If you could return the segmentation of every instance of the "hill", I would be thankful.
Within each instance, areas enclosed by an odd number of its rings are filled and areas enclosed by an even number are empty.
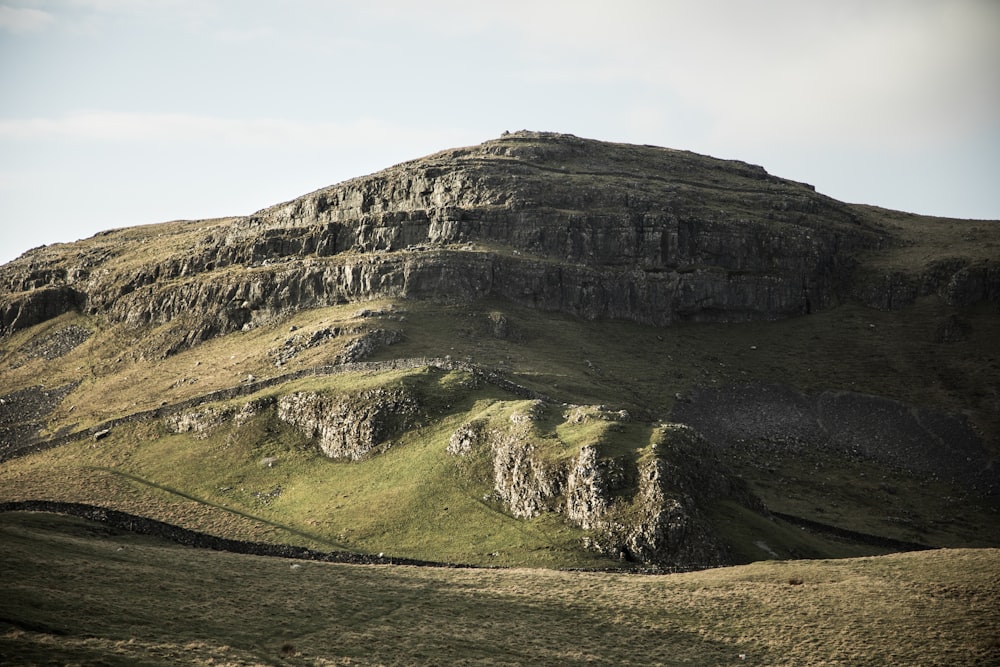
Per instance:
[[[936,219],[839,202],[752,165],[656,147],[611,144],[557,134],[518,132],[469,148],[449,150],[324,189],[246,217],[169,223],[107,232],[81,242],[41,247],[0,268],[0,448],[0,501],[49,500],[95,504],[227,537],[467,564],[678,570],[774,558],[854,556],[930,547],[1000,546],[996,463],[1000,447],[1000,261],[1000,222]]]

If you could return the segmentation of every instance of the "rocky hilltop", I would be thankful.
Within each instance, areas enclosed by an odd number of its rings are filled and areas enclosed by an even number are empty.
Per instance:
[[[153,254],[157,232],[150,228],[152,239],[114,231],[78,245],[40,248],[0,269],[0,330],[11,333],[75,308],[134,326],[186,318],[184,345],[262,322],[291,310],[387,296],[465,300],[493,294],[536,307],[591,318],[615,318],[660,325],[681,321],[736,321],[794,316],[831,306],[847,291],[860,254],[890,246],[899,240],[858,210],[816,193],[812,187],[772,176],[760,167],[663,148],[602,143],[566,135],[519,132],[473,147],[446,151],[324,189],[243,218],[213,224],[195,223],[170,228],[171,243]],[[872,300],[887,299],[877,287],[868,287]],[[965,266],[952,266],[944,281]],[[995,298],[994,274],[987,291]]]
[[[928,218],[837,201],[750,164],[657,147],[614,144],[549,133],[517,132],[471,147],[448,150],[339,184],[244,217],[170,223],[105,232],[85,241],[39,248],[0,268],[0,460],[0,500],[108,503],[109,478],[48,491],[45,453],[93,441],[76,478],[87,481],[96,469],[192,499],[209,494],[184,516],[226,507],[273,512],[270,521],[320,526],[319,510],[372,533],[389,520],[347,511],[351,474],[307,503],[290,490],[339,473],[316,465],[312,457],[363,472],[399,451],[442,440],[414,469],[447,476],[412,487],[421,507],[428,493],[465,503],[477,529],[502,515],[523,523],[558,515],[593,553],[667,568],[704,566],[774,555],[841,554],[843,546],[799,542],[802,525],[869,547],[900,548],[974,540],[972,528],[942,529],[943,516],[972,495],[992,498],[975,520],[995,531],[999,405],[1000,223]],[[117,509],[172,518],[162,506],[128,492],[113,502]],[[459,557],[413,547],[409,555],[436,560],[461,557],[488,563],[500,549]],[[309,473],[259,472],[306,455]],[[433,532],[443,523],[415,512],[400,523]],[[389,516],[398,488],[365,497]],[[171,466],[161,470],[141,450],[158,448]],[[895,513],[872,522],[867,513],[895,504]],[[332,534],[362,549],[378,542]]]

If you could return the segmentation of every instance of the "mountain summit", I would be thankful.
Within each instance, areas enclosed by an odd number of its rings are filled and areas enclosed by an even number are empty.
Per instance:
[[[139,230],[106,233],[70,249],[60,246],[33,251],[2,269],[0,282],[9,293],[2,306],[2,331],[12,332],[74,308],[133,325],[186,320],[188,343],[260,323],[295,309],[384,297],[466,300],[493,295],[549,311],[662,325],[680,321],[728,322],[789,317],[828,307],[853,294],[877,306],[897,306],[922,292],[946,289],[952,301],[971,302],[998,297],[996,270],[954,257],[876,286],[852,281],[860,257],[908,244],[870,209],[849,206],[816,193],[811,186],[774,177],[760,167],[662,148],[605,143],[561,134],[517,132],[474,147],[446,151],[324,189],[242,218],[149,228],[149,239]],[[896,282],[922,281],[917,289]]]
[[[0,268],[0,452],[0,500],[79,500],[230,534],[461,562],[536,563],[538,549],[552,550],[554,564],[638,562],[664,567],[692,567],[781,555],[839,555],[880,549],[998,543],[996,518],[999,384],[1000,222],[930,218],[837,201],[750,164],[657,147],[607,143],[561,134],[521,131],[476,146],[448,150],[323,189],[244,217],[167,223],[106,232],[80,242],[41,247]],[[972,516],[970,525],[948,524],[948,514]],[[806,541],[790,527],[816,532]]]

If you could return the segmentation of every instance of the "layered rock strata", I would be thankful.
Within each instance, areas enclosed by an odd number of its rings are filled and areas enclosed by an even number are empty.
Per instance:
[[[133,261],[140,249],[132,237],[116,245],[114,232],[85,242],[79,251],[44,248],[0,269],[0,283],[7,292],[0,306],[0,330],[10,333],[77,307],[133,327],[186,319],[185,345],[256,324],[290,310],[381,297],[469,299],[492,294],[537,307],[592,318],[620,318],[658,325],[684,320],[731,321],[787,317],[832,305],[854,266],[854,253],[886,243],[880,232],[857,217],[849,207],[814,192],[811,187],[772,176],[759,167],[666,149],[603,143],[569,136],[526,132],[508,135],[475,147],[447,151],[327,188],[247,217],[177,233],[183,247],[147,262]]]

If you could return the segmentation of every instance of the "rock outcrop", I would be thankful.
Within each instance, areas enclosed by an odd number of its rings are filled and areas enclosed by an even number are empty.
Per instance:
[[[883,233],[854,214],[851,208],[814,192],[809,186],[771,176],[760,167],[661,148],[601,143],[565,135],[523,132],[469,148],[447,151],[327,188],[243,218],[177,230],[178,247],[146,263],[133,261],[140,249],[134,240],[116,243],[114,232],[83,242],[77,254],[72,246],[39,249],[0,269],[2,332],[12,332],[75,308],[133,327],[184,320],[183,346],[259,324],[290,310],[380,297],[467,300],[493,294],[536,307],[591,318],[617,318],[655,324],[689,321],[732,321],[779,318],[806,313],[835,303],[855,264],[854,253],[886,244]]]
[[[732,499],[759,510],[761,505],[744,486],[711,452],[711,446],[692,429],[680,424],[663,424],[653,435],[649,451],[636,462],[599,459],[591,448],[584,448],[574,462],[567,483],[567,515],[596,534],[590,545],[602,552],[635,561],[667,567],[699,567],[729,563],[726,547],[720,540],[703,511],[720,499]],[[632,493],[622,493],[623,487]]]
[[[365,460],[393,446],[407,430],[447,415],[461,402],[470,412],[447,446],[459,472],[493,488],[488,499],[517,519],[555,512],[588,532],[588,547],[617,558],[669,568],[723,564],[729,555],[705,513],[720,500],[763,509],[744,484],[721,461],[748,440],[755,451],[787,452],[813,445],[837,456],[864,457],[922,479],[937,476],[977,492],[996,493],[995,461],[961,419],[873,397],[769,387],[648,391],[657,378],[635,383],[597,370],[589,359],[581,376],[563,359],[536,373],[537,356],[519,354],[546,334],[533,317],[507,317],[500,301],[588,319],[615,319],[660,326],[689,322],[724,323],[780,319],[812,313],[848,299],[886,310],[905,308],[928,296],[912,313],[933,312],[933,325],[920,330],[941,350],[965,354],[950,374],[979,362],[968,349],[996,333],[976,304],[1000,301],[999,224],[930,219],[837,202],[807,185],[771,176],[761,167],[661,148],[604,143],[558,134],[519,132],[472,147],[449,150],[326,188],[241,218],[182,222],[107,232],[77,243],[38,248],[0,268],[0,343],[16,384],[0,396],[0,454],[10,458],[103,432],[133,421],[156,418],[173,432],[211,439],[218,429],[257,438],[263,426],[310,439],[325,456],[344,461]],[[468,374],[444,388],[368,382],[337,391],[319,377],[347,371],[383,372],[423,366]],[[92,406],[107,385],[121,393],[150,377],[143,404],[127,395],[108,416],[80,415],[47,427],[48,414],[79,385]],[[215,391],[192,398],[181,352],[220,335],[264,329],[211,346],[230,358],[211,364]],[[642,333],[666,344],[643,351],[681,388],[718,379],[703,363],[697,381],[673,367],[685,337]],[[412,327],[404,309],[365,302],[479,303],[437,330],[430,307],[411,305]],[[622,402],[650,423],[633,421],[628,414],[590,406],[568,407],[556,431],[556,404],[541,388],[567,400]],[[728,382],[780,373],[738,358],[718,374]],[[59,357],[58,390],[36,386],[33,369]],[[296,311],[357,302],[355,316],[305,314],[283,321]],[[46,325],[34,343],[14,334],[74,310],[87,316]],[[397,343],[411,357],[360,364]],[[996,401],[986,372],[979,388],[981,414]],[[664,396],[682,396],[666,424]],[[469,386],[491,389],[469,408]],[[633,359],[624,373],[643,372]],[[247,354],[231,354],[245,342]]]
[[[215,429],[230,421],[235,410],[210,407],[201,410],[190,412],[169,415],[164,418],[164,424],[168,431],[175,433],[192,433],[195,437],[206,438]]]
[[[447,451],[455,456],[467,456],[478,450],[487,452],[492,466],[494,487],[492,497],[514,516],[527,519],[548,512],[563,513],[569,521],[591,532],[585,543],[591,549],[626,560],[666,568],[703,567],[728,563],[727,551],[704,514],[704,509],[720,499],[732,499],[758,510],[763,509],[741,481],[727,471],[710,446],[692,428],[678,424],[662,424],[652,431],[649,445],[637,455],[602,456],[599,445],[583,445],[572,457],[553,457],[540,450],[532,425],[536,418],[532,409],[512,414],[509,424],[489,425],[481,420],[465,424],[452,435]],[[618,413],[596,417],[614,420]],[[579,415],[563,415],[575,420]]]
[[[81,308],[87,301],[86,295],[68,286],[57,284],[11,292],[0,304],[0,334],[12,333],[46,321],[68,312]],[[58,276],[52,279],[59,280]]]
[[[519,518],[530,518],[553,508],[565,485],[565,471],[560,463],[547,460],[536,453],[536,447],[527,436],[527,427],[523,424],[514,424],[511,429],[493,429],[488,435],[488,444],[493,460],[494,495],[508,510],[511,514]]]
[[[324,455],[337,460],[360,461],[391,447],[391,439],[413,425],[420,408],[419,400],[410,390],[400,387],[377,387],[360,392],[344,394],[303,391],[280,396],[255,399],[242,405],[211,405],[192,411],[169,414],[163,418],[164,425],[171,433],[189,433],[198,438],[206,438],[221,426],[242,427],[265,410],[276,409],[277,419],[289,425],[315,441],[317,447]]]
[[[949,306],[970,306],[981,302],[1000,303],[1000,265],[995,261],[972,261],[961,258],[952,258],[933,262],[926,266],[919,266],[905,270],[878,271],[873,267],[860,271],[853,284],[852,295],[867,305],[882,310],[896,310],[913,304],[919,297],[936,294]]]
[[[419,403],[416,397],[405,389],[380,387],[352,395],[331,395],[312,392],[296,392],[279,398],[277,404],[279,419],[299,429],[309,437],[316,439],[319,447],[330,458],[348,460],[361,460],[392,445],[388,438],[400,433],[412,424],[419,411]]]

